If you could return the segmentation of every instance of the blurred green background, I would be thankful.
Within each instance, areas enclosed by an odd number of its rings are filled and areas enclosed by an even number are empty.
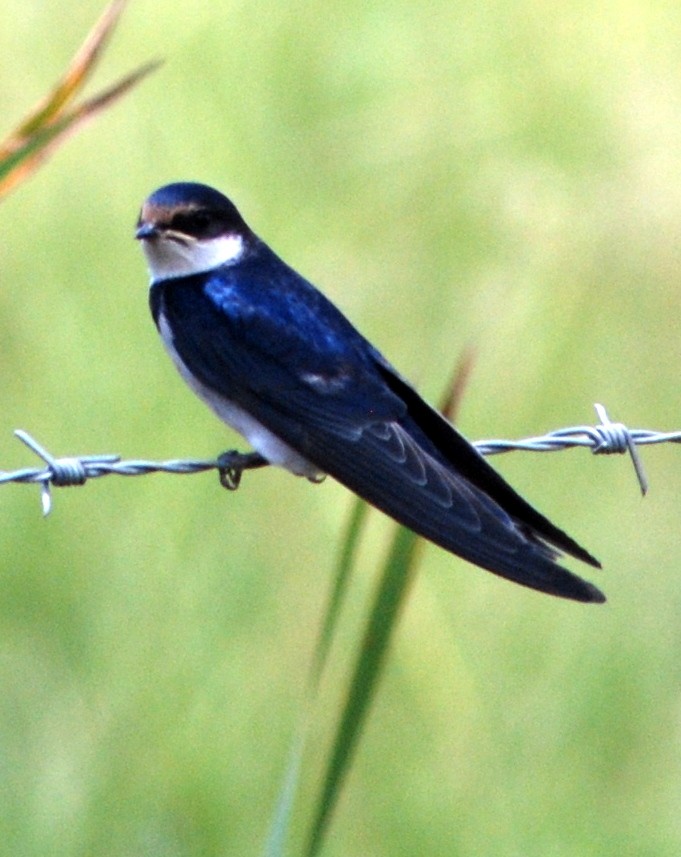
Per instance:
[[[56,454],[118,452],[127,457],[209,457],[237,442],[182,384],[162,349],[147,310],[147,273],[131,235],[141,200],[156,187],[171,180],[201,180],[228,192],[256,231],[330,296],[431,400],[439,398],[463,345],[473,343],[478,355],[458,424],[469,437],[517,437],[593,420],[594,400],[633,427],[680,429],[681,6],[664,2],[410,2],[398,1],[164,3],[140,0],[130,4],[94,83],[102,86],[149,58],[165,57],[165,67],[67,144],[42,171],[0,205],[0,468],[34,464],[11,433],[25,427]],[[260,854],[281,780],[351,498],[330,480],[318,488],[279,471],[248,473],[238,494],[224,493],[214,476],[111,478],[56,494],[52,517],[41,520],[37,488],[7,485],[0,492],[0,853],[23,857]],[[669,444],[643,452],[652,491],[642,502],[629,462],[576,451],[547,456],[516,453],[493,461],[525,495],[599,557],[605,570],[591,576],[610,598],[604,608],[583,607],[516,588],[428,546],[324,854],[334,857],[672,855],[681,854],[681,457]],[[56,79],[104,4],[0,1],[0,116],[7,132]],[[318,703],[291,853],[305,831],[314,789],[365,606],[391,525],[375,514],[362,556],[362,568]]]

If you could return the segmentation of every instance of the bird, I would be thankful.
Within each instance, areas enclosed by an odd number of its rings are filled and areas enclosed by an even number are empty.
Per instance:
[[[231,200],[209,185],[179,181],[157,189],[143,203],[134,235],[142,245],[151,277],[149,299],[152,316],[169,355],[186,383],[222,420],[250,443],[254,451],[233,458],[236,470],[272,464],[316,482],[329,475],[388,516],[443,549],[508,580],[539,591],[575,601],[601,603],[606,598],[598,588],[558,563],[563,553],[600,569],[598,560],[521,497],[445,417],[427,403],[414,388],[323,293],[293,269],[251,230]]]

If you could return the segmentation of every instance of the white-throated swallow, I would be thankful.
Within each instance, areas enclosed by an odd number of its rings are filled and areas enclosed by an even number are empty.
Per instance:
[[[176,182],[156,190],[143,204],[137,228],[151,273],[150,305],[155,323],[180,374],[221,419],[246,438],[256,451],[257,462],[274,464],[311,479],[328,474],[391,517],[437,545],[502,577],[550,594],[586,602],[603,602],[602,592],[555,562],[562,551],[598,568],[599,562],[522,498],[442,416],[430,406],[324,295],[284,262],[252,232],[230,200],[207,185]]]

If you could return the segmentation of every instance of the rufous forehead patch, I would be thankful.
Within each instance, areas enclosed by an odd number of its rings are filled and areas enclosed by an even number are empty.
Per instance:
[[[195,211],[199,210],[200,206],[198,205],[165,206],[146,201],[142,208],[139,220],[146,223],[161,224],[169,225],[176,212],[180,211],[184,214],[190,214]]]

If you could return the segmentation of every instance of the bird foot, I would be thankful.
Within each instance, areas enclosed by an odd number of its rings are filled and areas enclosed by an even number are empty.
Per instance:
[[[239,487],[242,475],[244,470],[258,468],[269,465],[269,462],[257,452],[241,453],[236,450],[231,450],[221,453],[217,458],[220,483],[224,488],[233,491]]]

